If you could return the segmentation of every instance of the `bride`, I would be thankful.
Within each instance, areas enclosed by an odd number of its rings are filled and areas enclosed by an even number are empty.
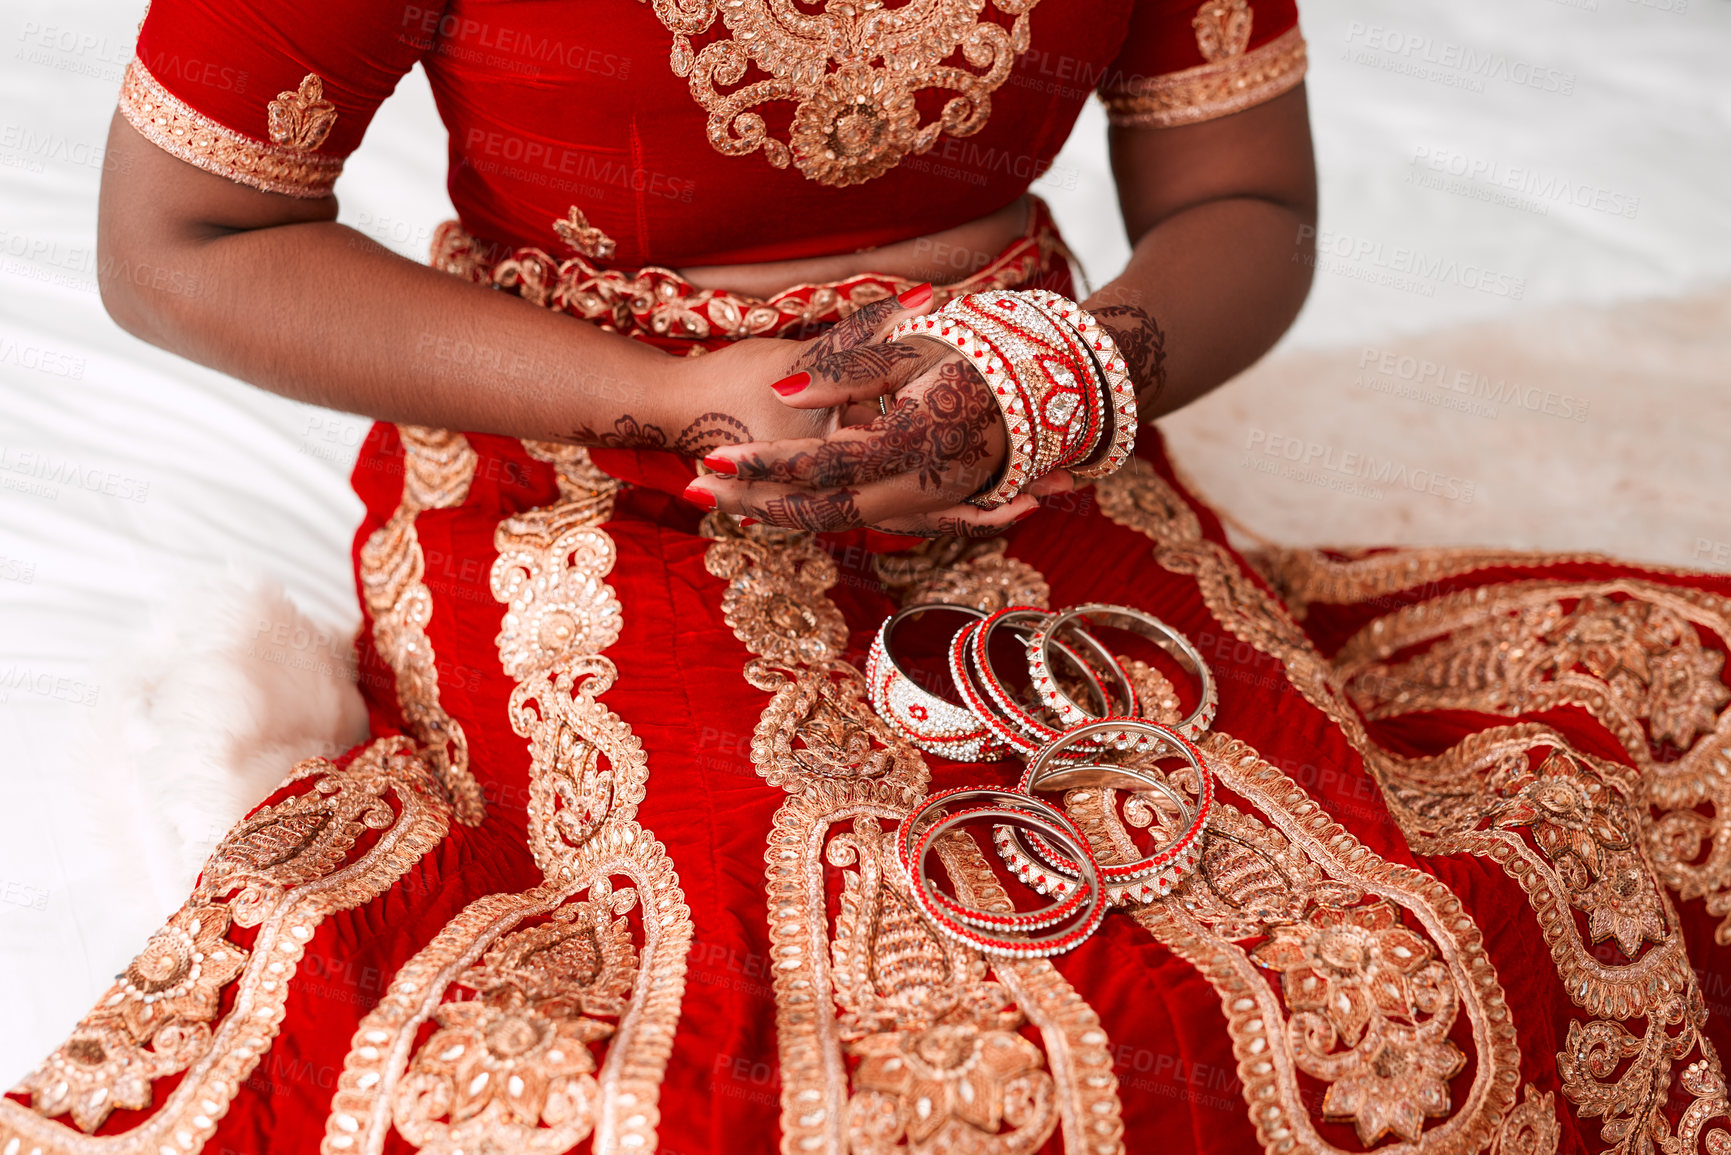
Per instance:
[[[373,737],[339,758],[305,760],[218,845],[192,894],[53,1053],[0,1103],[0,1155],[34,1152],[1141,1152],[1730,1152],[1722,977],[1731,971],[1731,582],[1593,558],[1445,550],[1241,555],[1174,474],[1148,422],[1234,377],[1280,337],[1308,292],[1316,208],[1301,38],[1290,0],[825,0],[405,5],[154,0],[122,88],[101,199],[102,264],[184,275],[106,280],[106,308],[131,333],[266,389],[377,419],[356,464],[360,677]],[[383,98],[420,62],[450,133],[450,193],[457,210],[422,267],[338,224],[333,184]],[[1120,276],[1083,298],[1046,206],[1029,195],[1095,90],[1110,111],[1113,170],[1134,255]],[[1134,756],[1020,802],[1062,720],[1131,709],[1180,761]],[[1021,695],[1061,658],[1092,705]],[[957,798],[996,799],[968,828]],[[913,669],[936,641],[958,663]],[[1060,614],[1079,605],[1109,649]]]

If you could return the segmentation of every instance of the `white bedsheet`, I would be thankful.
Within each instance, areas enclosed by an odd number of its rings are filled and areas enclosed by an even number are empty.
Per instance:
[[[311,752],[355,722],[318,684],[329,654],[259,587],[275,581],[318,629],[339,640],[357,624],[347,550],[361,508],[345,482],[365,421],[283,401],[143,345],[108,321],[95,294],[94,226],[102,142],[142,5],[134,0],[17,0],[0,20],[0,619],[0,1082],[12,1080],[52,1047],[184,894],[194,860],[257,788],[252,777],[221,780],[224,732]],[[1361,3],[1327,0],[1303,8],[1313,59],[1310,87],[1323,179],[1324,271],[1288,346],[1323,349],[1561,304],[1671,295],[1731,279],[1731,225],[1722,203],[1731,178],[1731,98],[1723,69],[1731,7],[1711,0],[1488,0]],[[450,214],[442,183],[443,135],[419,71],[385,106],[339,187],[345,220],[402,252],[422,259],[433,225]],[[1126,250],[1106,175],[1101,112],[1092,105],[1054,170],[1039,184],[1097,284],[1114,272]],[[313,717],[272,723],[260,676],[303,686]],[[235,675],[201,679],[187,668],[225,654]]]

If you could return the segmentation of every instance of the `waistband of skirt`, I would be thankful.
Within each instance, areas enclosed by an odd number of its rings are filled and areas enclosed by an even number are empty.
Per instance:
[[[637,270],[601,268],[581,254],[561,260],[536,247],[519,248],[494,261],[485,257],[486,247],[453,220],[440,225],[432,241],[431,266],[469,281],[511,292],[539,306],[559,310],[614,331],[678,351],[680,346],[713,345],[741,338],[803,335],[840,320],[862,306],[913,287],[917,282],[895,275],[868,272],[832,282],[795,285],[765,299],[718,289],[699,289],[672,270],[651,265]],[[934,287],[938,304],[967,293],[1003,289],[1068,286],[1070,254],[1044,201],[1033,197],[1025,231],[987,263],[961,281]]]

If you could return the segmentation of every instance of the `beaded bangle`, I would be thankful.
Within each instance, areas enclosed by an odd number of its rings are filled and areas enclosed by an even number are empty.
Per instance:
[[[1036,800],[997,789],[957,788],[933,795],[905,820],[898,834],[898,853],[916,905],[933,928],[951,940],[998,957],[1021,958],[1045,957],[1070,950],[1091,935],[1104,917],[1106,907],[1096,865],[1086,840],[1065,815]],[[942,905],[936,898],[943,893],[925,873],[925,864],[936,839],[961,823],[989,818],[1025,825],[1054,841],[1068,844],[1079,867],[1079,893],[1084,897],[1075,916],[1065,925],[1040,927],[1047,932],[1014,930],[996,932],[977,925],[996,918],[1015,917],[1013,912],[986,911],[966,906],[945,894]],[[959,802],[984,799],[988,804],[950,813]],[[966,911],[970,922],[950,912]],[[1045,911],[1028,913],[1042,917]]]
[[[868,652],[866,671],[873,709],[911,743],[923,750],[956,761],[993,761],[1005,753],[984,723],[967,707],[921,686],[897,660],[896,639],[898,631],[932,615],[955,616],[969,621],[984,618],[985,612],[970,606],[941,603],[927,603],[905,608],[887,618],[875,636]]]
[[[1136,391],[1126,363],[1112,336],[1095,318],[1077,303],[1048,290],[1028,290],[1027,295],[1061,323],[1073,328],[1096,358],[1112,411],[1113,429],[1110,444],[1103,447],[1096,460],[1073,467],[1073,472],[1085,477],[1103,477],[1117,471],[1133,453],[1138,424]]]
[[[1076,725],[1094,718],[1072,700],[1052,672],[1047,650],[1057,642],[1065,627],[1076,621],[1123,629],[1145,637],[1177,660],[1198,682],[1201,696],[1198,707],[1174,728],[1193,741],[1212,724],[1219,700],[1214,678],[1200,652],[1186,636],[1157,617],[1130,606],[1099,603],[1090,603],[1069,608],[1050,617],[1027,649],[1030,672],[1042,702],[1068,725]],[[1152,747],[1139,744],[1132,748],[1140,750]],[[1134,715],[1137,711],[1129,710],[1124,713]]]

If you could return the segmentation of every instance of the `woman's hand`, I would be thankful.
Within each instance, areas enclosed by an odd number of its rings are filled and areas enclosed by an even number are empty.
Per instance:
[[[893,533],[987,537],[1036,509],[1035,493],[1070,489],[1069,475],[1055,475],[1011,502],[989,512],[963,502],[1000,472],[1008,448],[1003,419],[989,389],[971,363],[946,346],[920,337],[894,342],[882,340],[895,321],[927,311],[929,292],[916,306],[899,310],[890,324],[873,326],[872,339],[862,342],[864,323],[848,333],[840,324],[796,358],[796,372],[773,387],[789,411],[830,414],[835,425],[815,434],[731,445],[711,453],[704,462],[720,476],[700,478],[685,494],[693,502],[786,528],[832,531],[867,525]],[[887,413],[878,411],[877,398],[895,396]]]

